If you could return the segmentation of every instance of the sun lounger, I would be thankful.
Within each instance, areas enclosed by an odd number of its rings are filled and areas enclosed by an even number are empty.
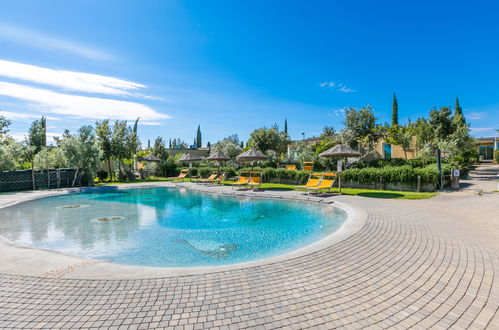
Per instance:
[[[296,165],[292,164],[289,164],[288,166],[287,164],[285,168],[288,170],[296,170]]]
[[[250,173],[248,172],[241,172],[239,178],[237,182],[231,184],[231,186],[243,186],[248,185],[250,177]]]
[[[322,175],[323,174],[311,174],[306,184],[304,185],[300,185],[293,187],[296,189],[306,189],[311,187],[315,187],[319,185],[321,181]]]
[[[183,169],[177,177],[173,177],[167,178],[173,180],[177,179],[181,179],[183,182],[184,180],[187,176],[189,172],[189,170],[187,169]]]
[[[200,183],[212,181],[218,176],[218,172],[212,172],[210,176],[207,178],[202,179],[202,178],[194,180],[192,181],[196,182],[200,182]]]
[[[248,184],[249,187],[257,187],[261,186],[262,182],[261,172],[260,172],[254,171],[256,172],[250,172],[250,178]]]
[[[316,193],[318,193],[323,190],[327,190],[330,191],[333,186],[335,182],[335,180],[336,174],[332,173],[324,173],[321,181],[320,184],[314,187],[308,187],[306,188],[308,192],[312,191],[316,191]]]

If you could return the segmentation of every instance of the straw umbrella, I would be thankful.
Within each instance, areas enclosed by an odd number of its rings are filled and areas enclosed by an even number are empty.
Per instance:
[[[357,157],[361,156],[361,154],[345,145],[341,144],[339,144],[319,154],[319,156],[327,158],[343,158],[352,157]],[[341,195],[341,172],[338,172],[338,176],[339,192]]]
[[[213,152],[215,153],[211,153],[205,160],[212,161],[218,161],[216,162],[226,161],[230,160],[230,157],[229,157],[224,154],[220,152]]]
[[[139,161],[157,162],[161,162],[159,161],[161,160],[153,155],[149,155],[141,158],[139,158]]]
[[[236,157],[236,160],[240,162],[244,162],[251,161],[251,162],[256,161],[269,159],[266,155],[259,151],[254,149],[250,149],[245,152],[241,154]]]
[[[193,155],[189,154],[186,154],[180,158],[179,161],[182,162],[188,162],[189,164],[189,168],[193,167],[192,166],[192,162],[199,161],[203,160],[203,157]]]

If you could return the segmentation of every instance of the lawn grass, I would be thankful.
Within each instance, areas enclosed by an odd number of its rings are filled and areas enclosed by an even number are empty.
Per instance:
[[[376,190],[363,189],[347,188],[342,188],[342,194],[347,195],[353,195],[372,198],[395,199],[409,199],[413,200],[424,199],[429,199],[439,194],[436,192],[414,192],[398,191]],[[268,183],[263,183],[261,186],[262,189],[274,191],[287,191],[296,190],[293,185],[284,184]],[[333,193],[338,193],[338,188],[332,188],[331,191]],[[228,185],[233,181],[225,181],[221,184]]]
[[[371,198],[392,199],[408,199],[415,200],[432,198],[438,194],[437,192],[417,192],[395,191],[361,189],[350,188],[342,188],[342,194],[347,195],[352,195]],[[159,177],[150,177],[150,178],[141,180],[119,181],[99,183],[96,183],[96,186],[103,186],[136,183],[156,182],[173,181],[170,179]],[[271,183],[263,183],[260,188],[271,191],[290,191],[295,190],[294,185]],[[235,181],[223,181],[222,185],[229,185]],[[331,189],[331,193],[338,193],[338,188]],[[187,178],[183,182],[188,182],[191,180]]]

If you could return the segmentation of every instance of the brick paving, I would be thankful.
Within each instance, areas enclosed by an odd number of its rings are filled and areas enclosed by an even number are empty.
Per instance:
[[[453,225],[454,218],[426,213],[420,206],[436,202],[416,201],[384,201],[375,199],[334,196],[328,198],[348,201],[368,210],[368,219],[360,230],[347,239],[316,252],[281,262],[254,267],[213,273],[152,279],[126,280],[89,280],[36,277],[0,274],[0,328],[62,328],[140,329],[151,328],[199,329],[210,328],[228,329],[251,328],[266,329],[283,328],[420,329],[499,329],[499,275],[497,247],[471,232],[466,232],[461,226]],[[399,204],[400,212],[393,209]]]

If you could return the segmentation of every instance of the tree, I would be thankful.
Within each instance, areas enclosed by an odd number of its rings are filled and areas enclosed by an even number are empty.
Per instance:
[[[412,148],[413,136],[409,127],[410,126],[401,126],[395,125],[397,126],[393,126],[389,129],[389,133],[387,141],[396,145],[400,145],[404,152],[405,159],[407,159],[407,152],[411,150]]]
[[[112,182],[114,180],[114,176],[111,170],[111,159],[113,156],[113,142],[112,138],[113,134],[109,125],[109,119],[107,119],[96,123],[96,132],[100,148],[102,151],[102,155],[103,159],[107,160],[108,166],[110,173],[110,178]]]
[[[59,146],[67,160],[67,165],[70,167],[79,168],[81,177],[85,177],[89,183],[92,183],[98,169],[100,168],[102,155],[97,138],[92,127],[87,125],[82,127],[77,131],[78,135],[68,135],[59,140]]]
[[[165,143],[162,138],[158,136],[155,140],[154,143],[152,150],[152,155],[156,157],[161,160],[159,161],[157,168],[157,175],[161,175],[166,176],[169,168],[170,167],[170,163],[168,162],[169,156],[168,150],[166,147]]]
[[[209,140],[207,143],[207,148],[211,148],[211,144]]]
[[[348,135],[349,145],[353,148],[358,149],[367,153],[371,151],[373,146],[383,135],[383,133],[379,125],[370,105],[368,105],[358,110],[352,107],[346,109],[345,116],[345,128],[342,134],[345,139]]]
[[[284,154],[287,150],[287,146],[289,143],[289,136],[285,133],[278,130],[277,126],[274,126],[270,128],[263,127],[255,130],[250,134],[250,137],[247,143],[250,147],[257,149],[265,153],[270,150],[274,151],[278,154]]]
[[[243,148],[238,145],[239,140],[237,136],[238,135],[232,135],[228,137],[227,137],[220,141],[219,141],[212,146],[212,152],[218,152],[222,153],[226,155],[232,159],[235,159],[236,156],[242,153],[242,149]]]
[[[114,125],[112,130],[111,143],[111,151],[113,156],[118,162],[118,172],[120,177],[123,177],[122,163],[123,159],[127,158],[128,152],[126,144],[127,144],[127,137],[128,133],[127,126],[127,121],[121,121],[117,120]]]
[[[195,141],[195,145],[199,148],[203,147],[202,146],[202,137],[200,127],[200,125],[198,125],[196,137]]]
[[[34,148],[34,152],[35,154],[42,150],[42,149],[46,147],[46,120],[43,116],[40,120],[36,120],[32,123],[28,133],[28,144]]]
[[[128,154],[127,158],[132,158],[137,152],[140,147],[140,142],[138,136],[138,126],[139,118],[137,118],[134,124],[133,128],[129,128],[128,131],[127,139],[127,143],[128,151],[127,149]]]
[[[284,124],[284,133],[287,134],[288,134],[288,128],[287,119],[286,117]]]
[[[421,152],[429,154],[434,151],[432,143],[433,139],[433,131],[428,121],[424,117],[420,118],[410,126],[411,128],[412,135],[416,137],[416,143],[415,148],[418,152],[418,156]]]
[[[393,95],[392,108],[392,121],[391,125],[393,126],[397,126],[398,124],[398,104],[395,92]]]
[[[331,126],[325,126],[323,129],[323,131],[320,136],[323,139],[330,137],[333,137],[335,135],[335,131],[333,127]]]
[[[12,138],[8,136],[6,136],[0,139],[0,171],[11,171],[25,167],[23,165],[26,154],[25,149],[27,149],[26,146],[21,143],[16,141]]]
[[[461,124],[466,124],[466,121],[461,107],[459,103],[458,97],[456,97],[455,109],[454,114],[454,118],[458,117]]]
[[[451,112],[450,107],[442,107],[438,110],[435,108],[430,111],[430,117],[428,122],[431,128],[433,134],[432,144],[436,145],[440,142],[445,140],[453,131],[453,124],[451,116]]]
[[[0,141],[8,132],[9,131],[8,129],[9,125],[10,127],[11,121],[5,118],[4,116],[0,115]]]
[[[34,156],[34,169],[37,170],[55,169],[59,168],[63,168],[67,167],[67,160],[62,148],[58,147],[53,148],[44,148],[38,153]]]

